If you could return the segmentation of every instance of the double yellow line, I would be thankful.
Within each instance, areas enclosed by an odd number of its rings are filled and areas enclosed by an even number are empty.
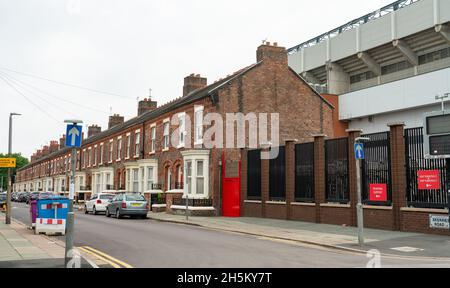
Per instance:
[[[84,252],[94,256],[110,265],[115,268],[134,268],[134,267],[109,255],[105,253],[88,246],[82,246],[84,247],[77,247]]]

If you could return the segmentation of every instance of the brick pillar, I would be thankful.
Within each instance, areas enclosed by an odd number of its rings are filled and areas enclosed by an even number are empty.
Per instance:
[[[262,217],[265,218],[266,216],[266,202],[269,201],[269,159],[263,159],[263,156],[261,159],[261,187]],[[269,152],[271,147],[267,145],[263,145],[262,150],[264,152]]]
[[[348,154],[349,160],[348,158],[349,164],[349,194],[350,198],[351,216],[351,226],[357,226],[357,213],[356,209],[357,209],[357,188],[356,165],[356,161],[354,149],[355,139],[361,136],[363,130],[357,129],[350,129],[345,131],[348,133]]]
[[[245,206],[245,205],[244,201],[247,200],[247,191],[248,189],[247,184],[248,186],[247,180],[248,168],[248,164],[247,160],[248,160],[247,154],[247,150],[245,149],[241,149],[241,185],[240,189],[241,189],[240,195],[241,195],[240,199],[241,211],[241,216],[242,216],[246,215]]]
[[[285,164],[286,200],[286,218],[287,220],[291,219],[291,203],[295,201],[295,145],[296,139],[292,139],[286,140],[285,149]]]
[[[406,159],[405,150],[404,127],[404,123],[387,124],[390,128],[390,140],[391,162],[391,169],[392,197],[394,220],[394,230],[401,230],[401,208],[406,206]]]
[[[326,135],[322,134],[317,135],[313,135],[314,139],[314,170],[315,192],[316,216],[316,223],[321,223],[321,217],[320,204],[325,202],[326,197],[325,182],[325,139]]]

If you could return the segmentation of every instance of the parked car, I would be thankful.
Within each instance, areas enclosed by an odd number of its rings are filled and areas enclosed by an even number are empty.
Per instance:
[[[30,193],[28,192],[21,192],[18,197],[18,202],[27,202],[27,200],[29,196]]]
[[[40,193],[38,192],[33,192],[31,193],[30,193],[26,200],[26,204],[30,204],[32,202],[30,201],[37,200],[39,197]]]
[[[85,214],[87,214],[90,212],[97,216],[98,212],[104,212],[106,211],[106,207],[109,203],[108,200],[112,199],[115,195],[116,194],[104,193],[94,194],[86,203],[85,201]]]
[[[139,217],[145,219],[149,210],[149,205],[147,201],[143,195],[139,194],[132,194],[126,193],[117,195],[112,199],[109,202],[106,208],[106,217],[113,215],[118,219],[122,218],[124,216],[128,216],[132,217],[134,216]]]
[[[2,206],[6,204],[7,197],[7,194],[3,192],[4,193],[0,193],[0,207],[4,207]]]

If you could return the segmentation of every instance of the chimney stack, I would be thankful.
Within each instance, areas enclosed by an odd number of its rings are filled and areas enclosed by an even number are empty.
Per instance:
[[[37,155],[39,155],[39,151],[41,151],[41,156],[45,156],[49,154],[50,154],[50,147],[46,145],[46,146],[43,147],[42,150],[38,150]]]
[[[108,129],[110,129],[116,126],[124,123],[124,117],[119,115],[120,114],[114,114],[114,115],[109,117]]]
[[[184,78],[183,95],[184,96],[185,96],[198,89],[203,88],[207,86],[207,78],[204,78],[200,76],[200,74],[194,75],[196,74],[192,74]]]
[[[59,140],[59,149],[61,149],[65,148],[66,136],[64,133],[61,138]]]
[[[151,98],[146,98],[143,100],[139,101],[138,106],[138,116],[140,116],[146,112],[155,110],[157,107],[157,103],[156,101],[152,101]]]
[[[89,138],[98,134],[102,132],[101,127],[100,127],[96,125],[92,125],[88,127],[88,138]]]
[[[49,150],[49,154],[53,153],[54,152],[58,151],[59,147],[59,142],[57,141],[51,141],[50,144]]]
[[[287,51],[285,47],[280,47],[276,41],[272,46],[270,42],[265,42],[260,46],[258,47],[257,52],[257,62],[261,61],[275,63],[284,65],[288,66],[288,56]]]

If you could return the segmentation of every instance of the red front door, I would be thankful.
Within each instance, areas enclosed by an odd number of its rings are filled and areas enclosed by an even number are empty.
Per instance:
[[[224,217],[241,217],[240,208],[240,202],[241,166],[241,162],[235,163],[233,164],[237,165],[237,170],[235,167],[232,172],[226,170],[227,168],[227,163],[225,160],[225,155],[223,152],[222,157],[222,213]],[[228,167],[230,170],[233,167]],[[230,175],[231,173],[232,177]]]

